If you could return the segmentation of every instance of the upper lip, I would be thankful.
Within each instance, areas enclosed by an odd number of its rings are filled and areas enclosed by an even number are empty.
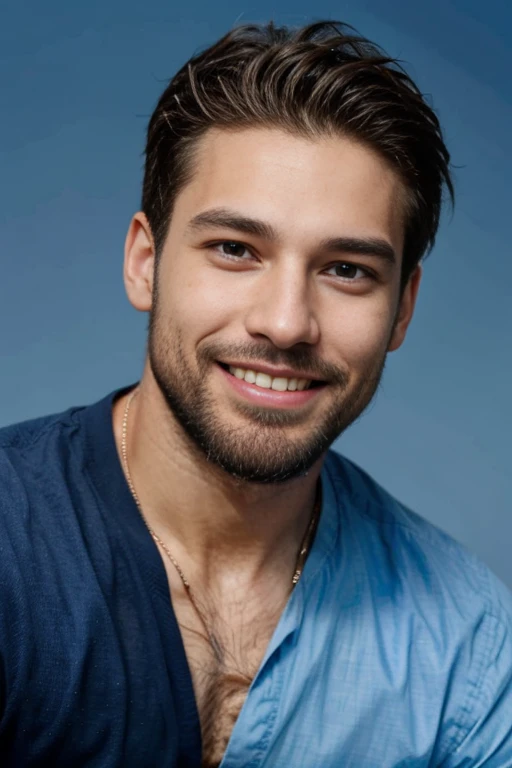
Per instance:
[[[244,363],[246,362],[219,361],[224,365],[245,370],[252,370],[256,372],[264,373],[273,378],[301,379],[305,379],[313,381],[320,381],[320,379],[307,372],[298,372],[289,368],[277,368],[267,364],[258,362]]]

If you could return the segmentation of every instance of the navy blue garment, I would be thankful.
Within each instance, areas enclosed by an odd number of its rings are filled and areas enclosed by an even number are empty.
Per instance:
[[[39,768],[143,768],[156,766],[194,768],[200,765],[201,745],[199,720],[183,644],[172,608],[166,575],[159,555],[130,495],[119,462],[111,428],[112,394],[98,404],[0,430],[0,765],[4,768]]]
[[[512,768],[512,595],[487,567],[450,537],[403,506],[353,463],[331,451],[322,466],[322,510],[314,541],[300,580],[287,602],[229,739],[220,768]],[[0,430],[0,767],[184,768],[200,765],[200,727],[184,648],[172,608],[164,564],[130,494],[120,465],[112,429],[112,394],[94,406]]]

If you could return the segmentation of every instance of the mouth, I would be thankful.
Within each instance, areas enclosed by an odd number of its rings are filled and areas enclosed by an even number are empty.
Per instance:
[[[244,368],[223,363],[219,361],[218,365],[229,374],[240,381],[245,381],[246,383],[265,390],[271,390],[277,392],[300,392],[317,388],[324,386],[326,382],[319,380],[290,375],[286,376],[282,375],[270,375],[269,373],[257,368]]]

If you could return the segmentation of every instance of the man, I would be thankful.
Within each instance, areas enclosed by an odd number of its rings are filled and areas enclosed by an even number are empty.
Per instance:
[[[342,25],[319,23],[297,31],[267,27],[240,27],[186,64],[164,91],[148,126],[142,210],[133,217],[126,240],[124,278],[130,303],[150,316],[148,354],[140,384],[111,394],[98,404],[4,429],[1,435],[1,696],[0,749],[4,766],[208,766],[293,768],[512,767],[512,605],[509,593],[485,567],[450,538],[402,506],[351,462],[329,451],[329,446],[365,409],[377,389],[387,354],[401,346],[413,313],[421,275],[420,260],[436,239],[443,186],[452,194],[448,155],[436,116],[407,75],[381,51]]]

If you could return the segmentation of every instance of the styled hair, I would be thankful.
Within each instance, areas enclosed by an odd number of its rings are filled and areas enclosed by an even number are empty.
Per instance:
[[[380,47],[357,35],[351,26],[338,22],[318,22],[300,29],[263,25],[246,25],[235,28],[210,47],[190,59],[171,80],[162,95],[148,125],[142,205],[152,231],[158,256],[165,241],[175,198],[193,175],[195,149],[200,138],[211,128],[234,130],[252,127],[280,128],[296,135],[313,139],[326,135],[347,137],[373,149],[398,173],[405,187],[404,247],[402,273],[402,287],[421,259],[433,247],[439,223],[445,187],[453,204],[454,193],[450,170],[450,156],[444,142],[438,118],[416,85],[397,60],[390,58]]]

